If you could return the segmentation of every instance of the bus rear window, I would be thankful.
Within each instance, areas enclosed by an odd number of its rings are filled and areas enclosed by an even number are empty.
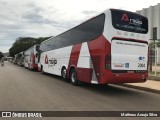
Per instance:
[[[146,34],[148,31],[148,19],[146,17],[139,15],[135,13],[130,12],[121,10],[111,9],[112,19],[112,24],[115,29],[117,29],[125,31],[133,32],[137,33],[141,33]]]

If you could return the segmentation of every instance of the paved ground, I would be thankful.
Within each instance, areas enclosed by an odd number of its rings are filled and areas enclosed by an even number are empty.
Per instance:
[[[148,80],[144,83],[130,83],[120,84],[120,85],[128,87],[137,89],[146,91],[155,93],[160,94],[160,81],[159,80],[155,81],[157,80]]]
[[[152,66],[152,70],[155,71],[160,72],[160,66]]]
[[[2,68],[0,65],[0,111],[59,111],[63,110],[70,111],[84,111],[88,110],[97,111],[137,111],[135,110],[144,111],[160,111],[160,95],[153,93],[115,85],[104,86],[90,85],[83,85],[79,87],[72,86],[71,84],[64,81],[59,77],[51,75],[44,75],[38,72],[29,71],[29,70],[22,67],[19,67],[10,63],[5,63],[5,66]]]
[[[143,83],[129,83],[132,85],[138,86],[142,87],[149,88],[153,89],[158,90],[160,91],[160,81],[147,80],[146,82],[142,84]]]

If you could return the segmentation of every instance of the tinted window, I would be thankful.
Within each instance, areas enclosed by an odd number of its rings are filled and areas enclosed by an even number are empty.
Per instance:
[[[18,54],[18,57],[22,57],[22,54]]]
[[[148,31],[148,19],[146,17],[133,13],[127,11],[119,10],[111,9],[112,17],[112,23],[113,27],[117,29],[131,32],[142,33],[146,34]]]
[[[90,41],[93,40],[99,36],[103,33],[104,25],[105,16],[106,15],[102,14],[98,16],[84,23],[83,23],[76,27],[59,35],[58,36],[51,39],[41,44],[40,49],[43,53],[43,51],[47,51],[60,48],[63,47],[64,47],[77,44],[84,42]]]
[[[39,51],[39,47],[40,46],[36,45],[36,51]]]
[[[47,48],[46,43],[47,42],[45,42],[41,44],[40,47],[40,51],[42,52],[46,51]]]
[[[43,44],[45,43],[41,43],[40,46],[40,51],[44,52],[42,51],[44,51],[43,48]]]

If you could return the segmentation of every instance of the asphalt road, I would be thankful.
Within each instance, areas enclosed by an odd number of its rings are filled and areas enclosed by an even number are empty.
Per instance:
[[[144,111],[160,111],[160,95],[158,94],[137,90],[116,85],[101,86],[95,85],[84,85],[77,87],[70,84],[64,81],[59,77],[52,75],[45,75],[39,72],[31,71],[22,67],[19,67],[11,63],[5,62],[5,66],[3,67],[0,66],[0,111],[63,111],[95,111],[137,111],[135,110]]]

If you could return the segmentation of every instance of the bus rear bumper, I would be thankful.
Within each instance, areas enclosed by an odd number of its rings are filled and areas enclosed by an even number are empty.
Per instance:
[[[132,83],[145,82],[148,78],[148,73],[139,74],[127,73],[118,73],[120,74],[116,73],[116,74],[111,73],[110,75],[105,75],[107,76],[102,79],[102,81],[101,79],[99,83],[102,84],[106,84],[113,83],[115,84],[118,83],[116,84],[121,83]]]

